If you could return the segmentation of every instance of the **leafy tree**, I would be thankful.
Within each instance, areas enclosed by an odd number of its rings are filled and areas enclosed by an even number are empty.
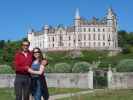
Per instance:
[[[3,49],[5,45],[5,41],[4,40],[0,40],[0,48]]]

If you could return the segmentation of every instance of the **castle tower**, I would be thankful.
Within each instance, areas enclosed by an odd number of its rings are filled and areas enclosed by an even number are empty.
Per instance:
[[[79,9],[77,7],[75,15],[75,27],[78,27],[80,24],[80,18]]]
[[[47,34],[48,34],[49,30],[49,26],[47,25],[45,25],[44,28],[44,33]]]
[[[80,21],[81,17],[80,19],[79,9],[77,7],[75,14],[74,25],[76,35],[75,33],[74,36],[73,40],[74,48],[76,48],[78,47],[78,40],[77,42],[78,38],[78,34],[80,26]]]
[[[46,25],[44,27],[44,34],[43,43],[44,41],[43,46],[44,47],[43,50],[46,51],[47,51],[48,47],[48,41],[49,43],[48,39],[49,27],[50,26]]]
[[[33,41],[34,35],[34,30],[33,29],[29,29],[27,35],[28,33],[28,41],[30,42],[30,46],[29,49],[32,50],[34,46],[33,47],[33,43],[34,39]]]
[[[109,8],[107,14],[107,18],[106,16],[107,20],[107,25],[112,26],[114,25],[116,27],[117,26],[116,15],[113,11],[112,8]]]
[[[106,19],[107,17],[107,25],[111,27],[112,27],[112,35],[111,33],[112,36],[113,48],[117,48],[118,46],[118,39],[117,26],[117,22],[116,15],[112,9],[113,8],[109,8],[108,11]]]

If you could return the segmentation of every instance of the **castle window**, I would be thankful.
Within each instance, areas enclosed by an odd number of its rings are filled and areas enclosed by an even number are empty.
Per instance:
[[[103,33],[103,40],[105,40],[105,35]]]
[[[110,32],[110,28],[108,28],[108,32]]]
[[[103,27],[103,32],[105,32],[105,29]]]
[[[71,37],[69,35],[69,40],[71,40]]]
[[[88,28],[88,32],[90,32],[90,28]]]
[[[92,35],[88,34],[88,40],[91,40],[91,36]]]
[[[86,40],[86,35],[84,33],[84,40]]]
[[[108,41],[111,41],[111,38],[109,33]]]
[[[103,42],[103,46],[105,46],[105,42]]]
[[[60,30],[60,33],[62,33],[62,30]]]
[[[60,34],[60,40],[63,40],[63,38]]]
[[[84,32],[86,32],[86,28],[84,28]]]
[[[53,43],[54,41],[54,36],[53,38]]]
[[[82,32],[81,28],[78,28],[78,32]]]
[[[93,28],[94,33],[95,32],[95,28]]]
[[[81,41],[82,39],[81,34],[79,34],[78,37],[78,41]]]
[[[99,41],[98,44],[99,48],[101,44],[100,43]]]
[[[95,34],[93,34],[93,40],[95,40]]]
[[[100,34],[98,34],[98,40],[100,40]]]
[[[50,42],[50,38],[49,36],[49,40]]]
[[[86,46],[86,42],[84,42],[84,46]]]
[[[98,32],[100,32],[100,29],[98,29]]]
[[[90,48],[90,41],[88,44]]]
[[[93,43],[94,45],[95,48],[95,42]]]

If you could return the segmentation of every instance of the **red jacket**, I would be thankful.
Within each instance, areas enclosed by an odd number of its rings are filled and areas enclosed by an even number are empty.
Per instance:
[[[27,56],[26,58],[25,55],[21,52],[23,51],[20,51],[16,53],[15,56],[14,62],[16,74],[21,74],[26,75],[30,74],[28,72],[28,67],[31,67],[32,61],[32,57],[33,59],[32,54],[30,51],[28,51]]]

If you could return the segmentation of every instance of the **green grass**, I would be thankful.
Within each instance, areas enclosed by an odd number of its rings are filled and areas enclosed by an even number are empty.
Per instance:
[[[8,89],[10,88],[6,89],[8,88],[0,88],[0,100],[15,100],[15,97],[13,89]]]
[[[106,90],[104,91],[97,91],[93,93],[82,95],[70,97],[69,98],[59,99],[60,100],[133,100],[133,90],[116,90],[108,91],[110,90]]]
[[[86,89],[72,88],[49,88],[49,91],[50,95],[59,94],[70,93],[74,93],[86,90]]]
[[[13,88],[0,88],[0,100],[15,100],[15,93]],[[85,90],[85,89],[71,88],[49,88],[49,91],[50,95],[58,94],[67,93],[73,93]]]

